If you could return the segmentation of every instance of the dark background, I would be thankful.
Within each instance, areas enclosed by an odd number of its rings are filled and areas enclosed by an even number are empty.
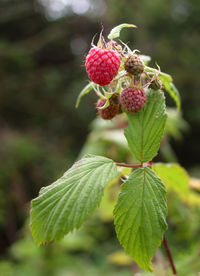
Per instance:
[[[122,31],[122,41],[129,42],[132,47],[140,50],[144,54],[152,56],[152,66],[157,61],[163,71],[171,74],[182,98],[182,111],[184,119],[189,123],[189,131],[185,133],[182,141],[171,141],[180,163],[196,176],[200,175],[199,169],[200,139],[200,88],[200,0],[194,0],[142,0],[138,1],[100,0],[69,1],[53,0],[0,0],[0,156],[0,254],[4,254],[8,248],[18,237],[18,232],[22,227],[27,216],[24,206],[28,206],[28,202],[37,195],[40,187],[49,184],[62,174],[75,160],[89,132],[89,125],[95,116],[96,112],[94,108],[95,96],[91,94],[84,98],[79,109],[75,110],[75,102],[78,94],[87,83],[87,76],[84,66],[84,58],[88,51],[94,34],[101,30],[101,22],[104,26],[105,37],[113,26],[123,23],[134,23],[139,29],[127,29]]]

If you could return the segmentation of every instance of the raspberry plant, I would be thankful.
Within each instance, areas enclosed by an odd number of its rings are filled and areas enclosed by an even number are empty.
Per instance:
[[[165,185],[168,181],[168,174],[172,178],[179,174],[180,166],[169,166],[165,164],[153,164],[152,160],[158,153],[166,122],[167,117],[164,92],[168,92],[176,103],[178,111],[180,110],[180,97],[178,91],[174,85],[171,76],[160,71],[159,66],[152,68],[147,65],[151,57],[139,54],[137,50],[131,50],[126,44],[119,40],[120,32],[124,27],[136,27],[131,24],[121,24],[110,31],[107,43],[101,33],[97,46],[93,45],[86,58],[86,70],[91,80],[81,92],[77,100],[77,108],[82,97],[91,91],[95,91],[98,97],[96,106],[99,116],[103,119],[109,120],[122,113],[126,115],[128,122],[128,127],[123,131],[130,151],[137,162],[133,164],[119,163],[103,156],[87,155],[77,162],[60,178],[49,186],[42,188],[37,198],[32,201],[31,214],[31,230],[36,245],[45,244],[53,240],[58,240],[71,231],[80,227],[83,223],[94,211],[101,201],[105,186],[121,174],[120,167],[128,167],[132,169],[130,175],[125,175],[119,196],[114,209],[114,220],[117,236],[124,249],[138,264],[142,268],[152,272],[151,261],[158,247],[164,242],[174,275],[177,275],[173,260],[164,235],[167,228],[166,216],[167,212],[166,192]]]

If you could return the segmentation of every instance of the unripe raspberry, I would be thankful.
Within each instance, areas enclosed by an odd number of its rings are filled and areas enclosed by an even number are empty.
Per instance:
[[[119,110],[119,104],[112,103],[111,102],[109,106],[103,109],[99,109],[98,107],[101,107],[105,105],[106,101],[102,99],[99,99],[97,102],[96,106],[98,110],[98,113],[100,117],[106,120],[110,120],[116,116],[118,114]]]
[[[102,86],[109,84],[113,79],[117,73],[119,69],[120,65],[120,55],[115,51],[111,49],[102,49],[97,47],[93,47],[89,52],[86,58],[85,67],[86,65],[86,70],[90,79],[94,82]]]
[[[133,55],[129,56],[124,65],[125,70],[129,73],[135,76],[140,76],[142,72],[143,74],[144,68],[144,63],[138,55]]]
[[[131,112],[137,112],[142,109],[146,101],[146,96],[143,90],[142,89],[132,88],[125,88],[120,95],[120,101],[122,106],[123,106],[126,111]]]
[[[160,90],[162,86],[162,83],[160,79],[158,78],[157,78],[153,80],[149,86],[149,88],[156,90]]]

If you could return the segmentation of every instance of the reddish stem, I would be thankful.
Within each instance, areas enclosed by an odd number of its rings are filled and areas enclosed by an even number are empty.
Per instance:
[[[147,166],[151,168],[152,164],[151,160],[150,162],[139,164],[129,164],[116,162],[114,163],[118,166],[125,167],[134,168],[147,167]]]
[[[125,167],[135,168],[142,167],[142,164],[129,164],[116,162],[114,163],[118,166]]]
[[[177,274],[175,266],[172,255],[169,248],[165,235],[164,234],[163,242],[165,249],[167,253],[168,258],[170,263],[171,268],[173,272],[173,275],[178,276],[178,274]]]

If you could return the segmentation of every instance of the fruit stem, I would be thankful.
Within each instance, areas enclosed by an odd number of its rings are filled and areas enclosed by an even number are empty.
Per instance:
[[[177,274],[175,266],[172,255],[169,248],[168,243],[164,234],[163,242],[165,249],[167,253],[168,258],[170,263],[171,268],[173,272],[173,275],[178,276],[178,274]]]
[[[129,74],[125,73],[120,76],[114,79],[113,81],[117,81],[122,78],[128,75]]]
[[[99,89],[97,89],[94,85],[93,88],[95,92],[97,95],[97,97],[98,95],[101,99],[106,100],[106,97],[101,93]]]

